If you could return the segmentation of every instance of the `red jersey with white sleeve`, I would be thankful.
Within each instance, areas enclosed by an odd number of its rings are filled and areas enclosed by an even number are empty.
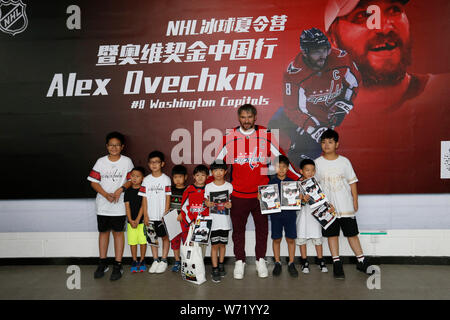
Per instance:
[[[226,163],[231,165],[231,182],[233,187],[233,191],[232,195],[239,198],[257,198],[258,186],[267,184],[269,180],[268,174],[269,172],[268,168],[274,158],[284,153],[278,145],[278,142],[274,139],[270,130],[262,126],[255,125],[254,129],[244,132],[240,126],[230,130],[227,130],[227,134],[223,137],[223,143],[216,160],[222,160]],[[298,180],[301,175],[298,173],[290,163],[288,176],[294,180]]]
[[[288,66],[283,79],[284,85],[283,100],[286,116],[300,128],[306,131],[313,131],[313,128],[322,127],[332,127],[340,124],[335,124],[336,119],[333,119],[333,114],[337,111],[347,113],[353,108],[353,100],[357,93],[360,76],[356,66],[349,56],[346,52],[338,49],[332,48],[323,67],[319,70],[312,70],[303,60],[302,53],[299,53],[295,58]],[[345,102],[344,110],[337,110],[336,109],[335,103],[340,101]]]
[[[198,214],[205,216],[209,216],[209,209],[204,205],[205,191],[205,186],[201,187],[196,187],[195,185],[191,185],[186,188],[183,194],[182,198],[181,207],[181,214],[183,220],[181,224],[183,231],[187,230],[191,222],[195,222],[197,218]]]

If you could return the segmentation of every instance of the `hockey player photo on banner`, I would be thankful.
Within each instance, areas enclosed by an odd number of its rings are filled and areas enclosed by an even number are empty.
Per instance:
[[[281,212],[281,206],[279,193],[277,184],[272,184],[270,185],[266,185],[258,187],[259,198],[261,211],[262,214],[268,214]]]
[[[298,185],[296,181],[282,181],[281,184],[281,209],[284,210],[300,210],[301,208],[301,201],[300,197],[301,193],[299,189]]]
[[[224,190],[224,191],[211,192],[209,197],[209,201],[214,203],[213,207],[209,208],[209,212],[212,214],[216,214],[229,215],[229,209],[225,208],[225,204],[229,201],[229,195],[228,190]]]
[[[144,230],[145,234],[148,244],[152,246],[159,247],[159,243],[155,228],[154,222],[153,221],[149,221],[149,225],[147,226],[145,226]]]
[[[322,188],[314,177],[301,181],[298,181],[298,184],[302,191],[304,195],[309,195],[310,197],[308,203],[311,207],[311,209],[314,209],[320,206],[326,201],[328,200],[323,192]]]
[[[316,219],[322,227],[325,230],[335,221],[336,217],[332,211],[332,208],[329,203],[325,201],[324,203],[317,208],[312,212],[311,213]]]

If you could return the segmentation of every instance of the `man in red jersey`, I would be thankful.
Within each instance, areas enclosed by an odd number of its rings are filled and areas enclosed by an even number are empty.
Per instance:
[[[321,154],[320,142],[320,136],[328,128],[334,128],[340,125],[353,108],[353,101],[357,93],[360,76],[356,66],[344,50],[332,49],[327,37],[317,28],[302,31],[300,38],[300,45],[301,51],[288,66],[283,78],[284,86],[283,99],[284,107],[279,109],[269,122],[269,128],[281,128],[289,135],[291,142],[289,157],[294,163],[298,163],[305,158],[316,158]]]
[[[257,112],[255,107],[249,104],[245,104],[238,109],[238,117],[240,126],[228,131],[223,140],[223,145],[218,154],[216,161],[222,160],[231,165],[231,181],[233,188],[231,199],[233,205],[230,212],[233,228],[232,236],[236,261],[234,271],[234,279],[242,279],[244,275],[245,261],[245,231],[248,218],[251,211],[255,225],[256,241],[255,247],[256,267],[259,278],[266,278],[268,274],[265,258],[267,247],[268,225],[268,216],[262,214],[257,196],[258,192],[258,186],[268,184],[268,179],[270,160],[283,152],[278,148],[278,143],[272,136],[272,132],[264,127],[255,125]],[[298,181],[299,175],[291,165],[289,176]]]

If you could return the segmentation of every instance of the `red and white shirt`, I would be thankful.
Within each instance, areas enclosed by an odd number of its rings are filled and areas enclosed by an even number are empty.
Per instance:
[[[186,188],[183,194],[182,200],[181,211],[183,221],[182,226],[183,229],[187,228],[191,222],[194,222],[197,218],[198,214],[205,216],[209,216],[209,209],[205,206],[204,202],[205,194],[205,187],[196,187],[195,185],[191,185]]]
[[[147,207],[149,220],[154,221],[161,221],[163,216],[165,212],[166,200],[166,196],[171,194],[171,180],[168,176],[163,173],[160,177],[155,177],[151,174],[145,177],[142,184],[138,194],[139,195],[147,198]]]
[[[118,161],[112,161],[106,156],[99,158],[96,162],[87,179],[92,182],[98,183],[107,193],[113,193],[130,179],[131,172],[134,166],[131,159],[123,155],[121,155]],[[124,197],[124,193],[122,193],[118,202],[116,203],[112,203],[98,193],[96,199],[96,210],[98,215],[113,216],[119,216],[126,215],[125,207],[123,199]]]
[[[258,186],[267,184],[269,180],[269,165],[274,158],[284,153],[278,145],[277,139],[273,139],[271,131],[262,126],[255,125],[254,129],[245,132],[239,127],[229,130],[223,138],[223,142],[222,147],[218,153],[217,160],[222,160],[231,165],[231,182],[233,186],[233,196],[241,198],[257,198]],[[288,176],[294,180],[298,180],[300,174],[295,171],[294,167],[290,164],[289,169]]]
[[[311,69],[303,60],[302,53],[298,54],[285,71],[283,80],[284,84],[283,101],[286,114],[290,120],[306,131],[309,127],[326,126],[330,126],[330,118],[335,110],[331,110],[335,101],[342,100],[352,102],[357,93],[360,75],[354,63],[346,52],[338,49],[333,48],[324,66],[319,71]]]

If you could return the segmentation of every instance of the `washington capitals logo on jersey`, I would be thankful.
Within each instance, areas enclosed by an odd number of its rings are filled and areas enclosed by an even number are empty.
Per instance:
[[[204,208],[203,204],[197,205],[199,204],[195,204],[190,206],[190,211],[193,213],[203,213],[201,212],[205,211],[205,206]]]
[[[265,163],[266,157],[263,156],[261,151],[258,156],[257,153],[257,148],[255,147],[254,151],[248,154],[246,153],[240,153],[240,155],[236,157],[235,162],[237,164],[244,165],[242,164],[248,163],[250,167],[253,171],[253,169],[259,167],[260,162],[261,163]]]
[[[335,79],[331,80],[331,81],[329,89],[325,90],[321,90],[313,91],[312,94],[307,97],[307,101],[314,104],[322,103],[322,102],[326,104],[324,105],[329,105],[333,102],[335,98],[341,95],[343,86],[338,83],[335,86]]]
[[[302,68],[298,68],[294,67],[293,62],[291,62],[288,67],[287,70],[288,73],[290,74],[294,74],[299,72],[303,69]]]

